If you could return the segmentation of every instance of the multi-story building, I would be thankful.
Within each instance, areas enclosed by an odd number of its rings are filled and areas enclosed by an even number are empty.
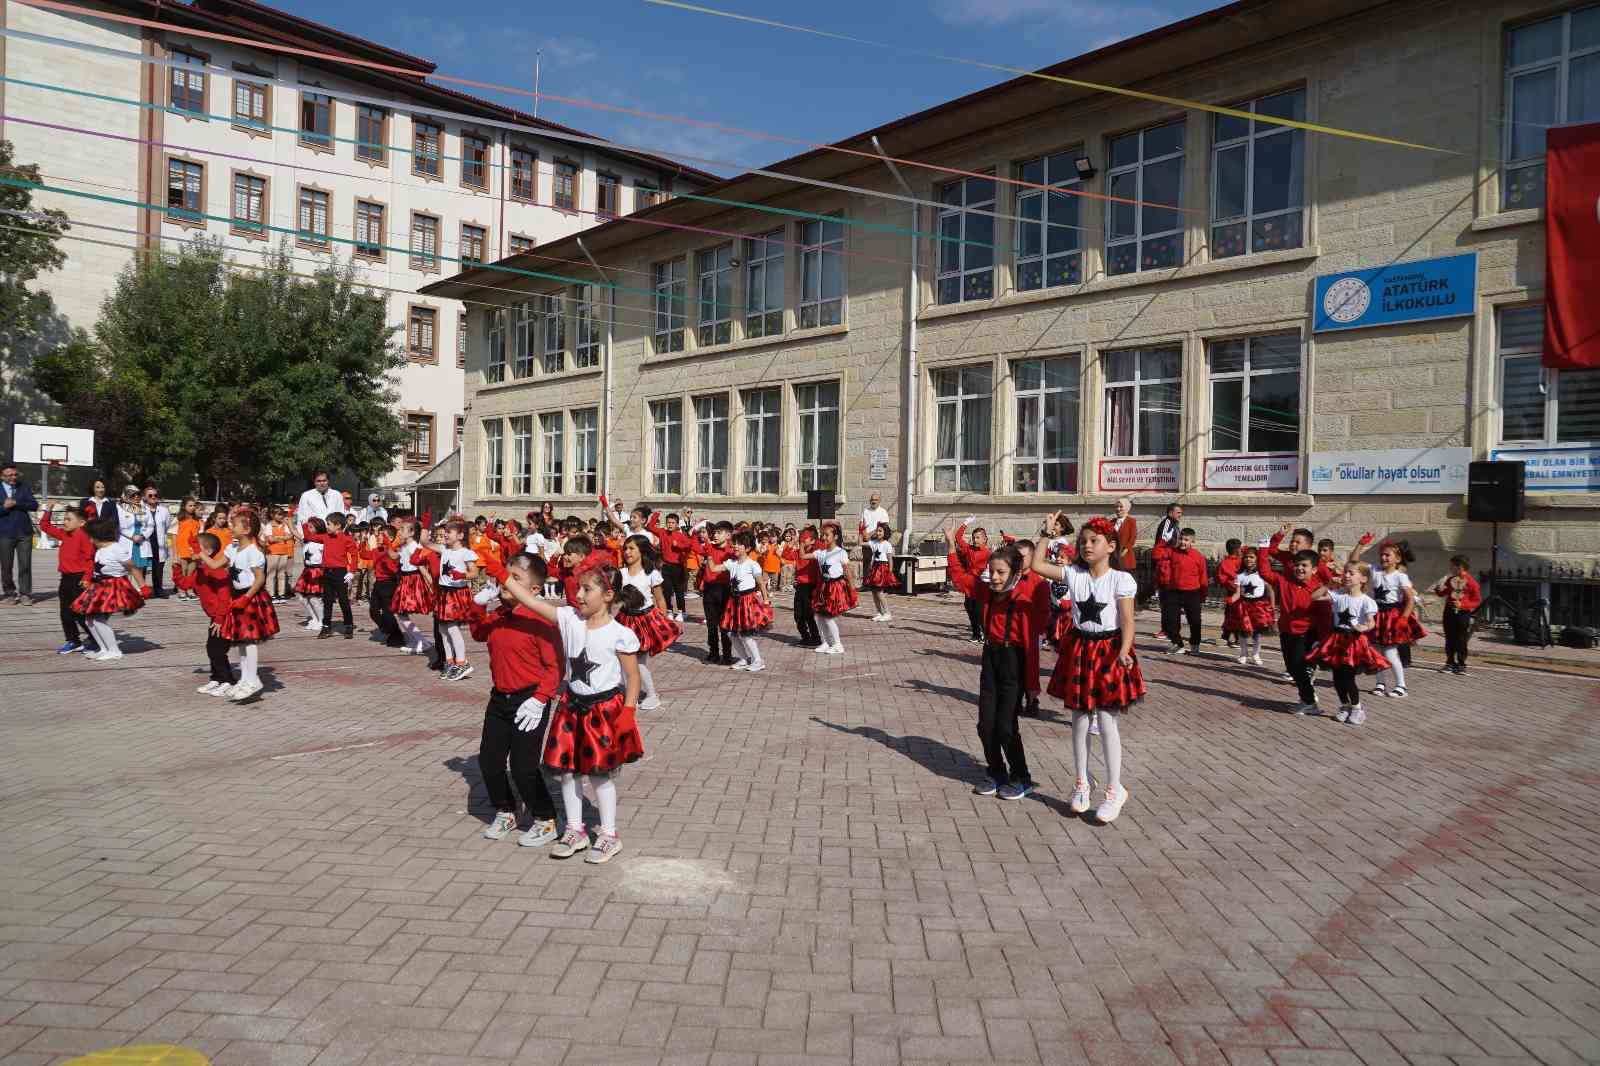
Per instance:
[[[463,479],[472,509],[510,514],[545,496],[576,508],[598,488],[663,508],[797,520],[811,489],[827,489],[850,515],[875,491],[918,540],[969,514],[1023,534],[1049,509],[1101,514],[1126,493],[1150,519],[1178,498],[1206,544],[1262,537],[1287,520],[1351,545],[1366,528],[1411,538],[1428,579],[1442,573],[1440,554],[1468,547],[1487,570],[1489,527],[1466,520],[1465,462],[1497,455],[1530,462],[1529,518],[1501,533],[1515,552],[1571,560],[1600,555],[1600,373],[1542,370],[1538,357],[1544,278],[1543,127],[1600,117],[1600,4],[1473,0],[1461,3],[1245,0],[1048,68],[1047,75],[1152,93],[1140,99],[1024,76],[838,142],[856,155],[818,149],[773,165],[795,181],[746,174],[710,191],[745,208],[682,199],[651,210],[687,232],[613,222],[584,236],[601,270],[573,271],[611,303],[598,348],[576,347],[587,293],[524,281],[486,264],[427,286],[430,297],[476,300],[471,311]],[[1421,312],[1405,287],[1416,283],[1455,302]],[[1277,122],[1275,118],[1412,142],[1417,148]],[[1227,107],[1233,114],[1179,106],[1173,98]],[[566,298],[564,328],[543,313]],[[573,258],[570,239],[549,250]]]
[[[712,181],[712,176],[645,154],[596,147],[588,134],[427,81],[435,64],[248,0],[107,0],[91,5],[107,17],[97,18],[0,0],[1,26],[22,34],[1,39],[6,82],[0,84],[0,134],[14,142],[17,161],[39,164],[46,184],[66,191],[35,193],[34,204],[66,211],[77,235],[104,243],[63,242],[67,266],[41,279],[68,325],[90,327],[119,273],[139,249],[172,248],[196,236],[220,238],[239,264],[261,263],[261,254],[289,240],[297,271],[308,274],[331,259],[358,263],[360,280],[382,292],[410,360],[395,378],[409,437],[400,464],[386,482],[400,488],[455,449],[463,432],[464,303],[416,293],[426,282],[456,272],[462,264],[526,251]],[[368,65],[310,58],[304,52],[326,53]],[[116,16],[159,22],[172,30],[116,20]]]

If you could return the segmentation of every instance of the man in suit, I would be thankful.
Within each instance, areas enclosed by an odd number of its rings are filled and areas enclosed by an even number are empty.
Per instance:
[[[20,606],[32,606],[31,557],[33,530],[32,512],[37,510],[38,504],[28,485],[19,481],[17,466],[9,463],[0,468],[0,593]]]

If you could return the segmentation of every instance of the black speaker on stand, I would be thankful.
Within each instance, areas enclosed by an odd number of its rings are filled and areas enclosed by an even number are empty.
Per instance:
[[[1511,618],[1516,618],[1515,609],[1499,594],[1498,577],[1499,542],[1498,527],[1501,522],[1516,523],[1523,519],[1525,511],[1526,464],[1520,461],[1495,460],[1491,461],[1474,461],[1469,464],[1468,503],[1468,518],[1472,521],[1487,521],[1492,523],[1491,570],[1491,592],[1480,608],[1485,619],[1492,619],[1498,611]]]
[[[807,490],[807,520],[831,520],[835,518],[837,510],[837,506],[834,492],[830,490]]]

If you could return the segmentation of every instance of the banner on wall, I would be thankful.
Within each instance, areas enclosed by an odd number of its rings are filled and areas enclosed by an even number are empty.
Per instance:
[[[1262,490],[1291,491],[1299,489],[1300,459],[1299,454],[1286,453],[1270,455],[1211,457],[1204,462],[1202,485],[1205,490],[1234,491],[1258,491]]]
[[[1318,277],[1314,283],[1314,332],[1326,332],[1475,315],[1477,253],[1464,254],[1399,263]]]
[[[1309,489],[1312,493],[1336,495],[1465,495],[1468,488],[1468,468],[1472,458],[1471,449],[1463,447],[1442,447],[1438,448],[1312,452],[1309,458]]]
[[[1114,493],[1159,492],[1177,493],[1180,485],[1180,463],[1178,459],[1129,460],[1109,459],[1098,462],[1098,491]]]
[[[1491,452],[1490,458],[1494,460],[1515,460],[1525,463],[1526,492],[1541,492],[1600,493],[1600,448],[1592,447],[1535,449],[1498,449]]]
[[[1572,370],[1600,367],[1600,274],[1600,123],[1591,123],[1547,130],[1546,191],[1546,310],[1542,362],[1546,368]]]

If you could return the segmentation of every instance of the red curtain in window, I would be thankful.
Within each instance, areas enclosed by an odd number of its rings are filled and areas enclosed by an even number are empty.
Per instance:
[[[1542,362],[1546,368],[1575,370],[1600,367],[1600,263],[1600,122],[1547,130],[1546,225],[1547,253],[1546,292],[1546,318]]]

